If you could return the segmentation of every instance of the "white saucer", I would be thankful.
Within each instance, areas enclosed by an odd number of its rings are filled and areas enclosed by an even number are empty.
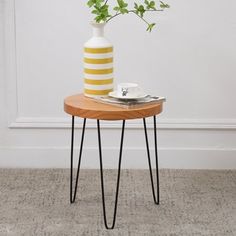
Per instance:
[[[117,91],[113,91],[109,93],[109,96],[117,99],[126,100],[133,100],[142,99],[146,97],[147,95],[148,94],[143,94],[132,96],[133,95],[121,96],[118,94],[117,95]]]

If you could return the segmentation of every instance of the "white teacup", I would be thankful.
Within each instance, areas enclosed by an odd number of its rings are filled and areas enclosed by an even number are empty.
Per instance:
[[[120,83],[119,85],[118,83],[117,90],[117,95],[121,97],[136,97],[142,94],[142,90],[139,86],[138,84],[134,83]]]

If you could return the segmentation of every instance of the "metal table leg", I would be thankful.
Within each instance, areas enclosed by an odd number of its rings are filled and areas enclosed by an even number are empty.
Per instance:
[[[157,143],[156,125],[156,116],[153,116],[154,128],[154,138],[155,154],[156,168],[156,172],[157,188],[157,192],[155,196],[155,192],[154,184],[153,180],[152,169],[150,155],[149,145],[147,131],[146,125],[146,121],[144,117],[143,119],[144,128],[146,144],[148,160],[150,175],[152,191],[154,202],[154,203],[158,205],[159,203],[160,194],[159,191],[159,181],[158,164],[158,160]]]
[[[77,190],[79,176],[80,168],[81,159],[83,147],[84,135],[85,132],[86,118],[84,118],[82,133],[81,140],[79,156],[77,171],[76,178],[75,186],[74,191],[74,195],[72,190],[73,188],[73,158],[74,140],[74,116],[72,116],[72,121],[71,138],[71,161],[70,178],[70,203],[74,203],[75,201]]]
[[[102,196],[103,210],[104,222],[106,229],[113,229],[115,225],[117,209],[118,198],[119,188],[120,176],[121,162],[123,145],[123,141],[125,124],[125,120],[123,120],[121,136],[120,149],[119,157],[118,170],[117,180],[116,191],[115,202],[113,218],[112,225],[110,226],[108,226],[106,214],[106,209],[104,191],[104,184],[103,173],[102,154],[101,143],[100,126],[100,122],[101,121],[97,120],[98,142],[99,146],[100,169],[101,183]]]
[[[113,217],[112,225],[108,226],[107,220],[106,211],[104,184],[103,172],[102,153],[101,141],[100,126],[100,122],[98,119],[97,122],[98,142],[99,148],[100,170],[101,183],[102,197],[103,210],[104,222],[106,229],[113,229],[115,225],[117,209],[119,189],[120,176],[123,145],[124,134],[125,124],[125,120],[123,120],[121,136],[120,147],[118,167],[117,179],[116,188],[115,203]],[[76,176],[76,180],[73,194],[73,160],[74,138],[74,116],[72,116],[71,142],[71,161],[70,184],[70,202],[74,204],[75,200],[77,191],[79,175],[83,146],[84,137],[86,122],[86,118],[84,118],[83,127],[82,131],[80,147],[78,164]],[[154,125],[154,136],[155,148],[156,170],[157,188],[157,192],[155,195],[155,191],[153,179],[151,162],[149,146],[145,117],[143,119],[144,128],[146,144],[148,160],[150,175],[152,191],[153,197],[155,204],[159,204],[159,184],[158,161],[157,143],[156,124],[156,116],[153,117]]]

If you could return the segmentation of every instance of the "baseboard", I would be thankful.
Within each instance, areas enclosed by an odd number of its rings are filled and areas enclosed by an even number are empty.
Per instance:
[[[162,168],[187,169],[236,169],[236,149],[210,149],[168,148],[159,148],[159,167]],[[70,149],[67,147],[16,147],[12,148],[0,147],[0,168],[70,168]],[[146,150],[143,148],[128,148],[123,151],[122,168],[140,169],[144,169],[148,168]],[[99,168],[98,155],[98,150],[95,148],[85,148],[83,154],[81,168]],[[118,153],[118,149],[112,148],[105,148],[103,151],[103,156],[104,168],[117,168]],[[78,150],[75,150],[75,159],[77,159]],[[153,151],[151,149],[152,159],[154,161]]]

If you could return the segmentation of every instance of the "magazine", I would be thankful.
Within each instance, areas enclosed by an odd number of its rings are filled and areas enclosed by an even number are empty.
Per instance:
[[[138,108],[148,104],[157,103],[161,103],[166,101],[166,98],[164,97],[154,96],[148,95],[141,99],[140,99],[119,99],[107,96],[97,98],[93,98],[93,100],[106,104],[112,105],[120,107],[129,109],[130,108]]]

